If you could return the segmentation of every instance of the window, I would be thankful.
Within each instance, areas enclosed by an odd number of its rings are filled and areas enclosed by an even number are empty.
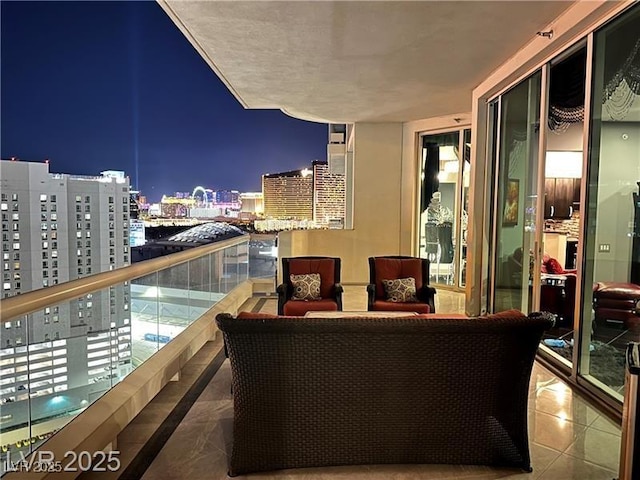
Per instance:
[[[19,205],[18,203],[14,203],[12,207],[12,211],[16,212],[17,211],[19,210]]]
[[[42,267],[43,269],[47,269],[48,267],[48,261],[43,261],[42,263]]]
[[[15,250],[19,250],[20,248],[20,243],[16,242],[14,243],[13,244],[13,249]]]
[[[55,195],[51,195],[50,197],[50,201],[55,203],[57,200],[57,196]]]
[[[127,205],[129,202],[129,198],[127,197],[122,197],[122,201],[123,205]]]
[[[8,205],[7,203],[3,203],[0,205],[0,209],[3,211],[9,210],[8,209]]]
[[[9,290],[11,289],[11,285],[10,282],[4,282],[3,285],[3,289],[5,290]]]
[[[12,220],[15,221],[19,221],[19,214],[17,213],[13,213],[12,216]]]
[[[47,200],[47,195],[45,194],[41,194],[40,197],[40,201],[42,202],[46,202]]]
[[[53,230],[57,230],[57,223],[51,223],[50,227],[52,231]]]
[[[12,201],[18,201],[18,195],[17,193],[13,193],[12,196]]]
[[[86,213],[85,216],[85,220],[89,220],[91,219],[91,215],[90,213]]]
[[[50,211],[52,212],[56,212],[57,210],[57,206],[56,204],[52,204],[50,207]]]
[[[1,200],[3,201],[7,201],[8,199],[8,197],[6,193],[2,193],[1,196]]]
[[[77,271],[78,275],[82,275],[83,274],[83,270],[82,267],[78,267]]]
[[[47,240],[48,237],[46,232],[42,232],[44,233],[41,233],[41,239],[43,240]]]
[[[3,223],[2,226],[2,231],[9,231],[8,223]]]
[[[91,235],[90,234],[91,232],[90,231],[86,231],[86,238],[90,238]]]
[[[41,223],[41,229],[42,231],[46,231],[48,228],[48,226],[46,222],[42,222],[44,223]]]
[[[5,329],[10,329],[12,325],[10,321],[7,322],[6,321],[4,325]]]
[[[13,240],[20,240],[20,234],[18,233],[14,233],[13,236]]]
[[[83,232],[80,231],[76,232],[76,236],[77,238],[81,238],[82,237],[82,233]]]
[[[108,202],[109,204],[113,204],[114,202],[114,198],[113,196],[109,196],[108,198]]]
[[[47,205],[45,204],[41,204],[41,212],[46,212],[47,210]]]
[[[47,249],[48,247],[48,243],[47,241],[43,241],[42,243],[42,247],[43,249]]]
[[[91,201],[91,197],[89,196],[85,196],[85,203],[89,203]]]
[[[79,195],[75,197],[75,201],[77,202],[81,202],[81,195],[80,197]]]
[[[50,219],[53,221],[57,221],[57,214],[55,213],[53,213],[50,215]]]

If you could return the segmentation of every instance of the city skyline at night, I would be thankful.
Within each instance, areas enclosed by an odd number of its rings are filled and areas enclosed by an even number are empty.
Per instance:
[[[326,156],[327,125],[294,119],[277,110],[245,110],[155,2],[1,2],[2,38],[1,64],[2,70],[2,158],[16,157],[26,161],[50,161],[50,172],[93,175],[108,169],[123,170],[130,177],[132,187],[142,191],[151,201],[158,201],[164,193],[191,190],[195,185],[206,184],[218,190],[259,191],[262,174],[302,168]]]

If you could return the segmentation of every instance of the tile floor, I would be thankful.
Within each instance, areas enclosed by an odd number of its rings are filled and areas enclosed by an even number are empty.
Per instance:
[[[393,480],[426,479],[536,479],[546,480],[595,479],[610,480],[617,477],[620,448],[620,428],[590,405],[550,372],[536,364],[532,375],[529,398],[529,434],[533,468],[533,473],[477,466],[439,465],[374,465],[292,470],[256,474],[238,478],[305,480],[354,479]],[[182,421],[142,478],[146,480],[188,478],[193,479],[226,479],[227,456],[231,453],[233,418],[229,363],[226,361]],[[463,311],[463,295],[441,290],[436,297],[438,311]],[[366,294],[359,288],[346,286],[344,310],[364,310],[366,305]],[[275,313],[277,301],[273,297],[265,302],[260,311]],[[257,305],[253,298],[246,311]]]

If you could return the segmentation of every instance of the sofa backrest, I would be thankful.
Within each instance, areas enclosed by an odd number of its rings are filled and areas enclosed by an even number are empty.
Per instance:
[[[234,401],[234,445],[230,468],[232,474],[307,466],[376,463],[435,463],[486,464],[528,468],[530,463],[526,422],[529,379],[536,351],[544,330],[551,326],[552,320],[545,316],[525,316],[517,311],[492,317],[474,318],[376,317],[328,318],[252,317],[250,313],[239,319],[223,313],[215,320],[223,333],[231,364]]]

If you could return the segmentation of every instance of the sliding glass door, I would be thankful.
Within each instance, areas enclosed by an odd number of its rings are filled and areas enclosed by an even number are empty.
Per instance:
[[[500,97],[499,121],[495,124],[499,130],[497,146],[497,167],[495,171],[493,230],[493,282],[489,307],[495,312],[515,308],[527,313],[537,308],[534,285],[539,284],[539,269],[534,268],[539,254],[539,235],[540,229],[538,219],[539,172],[540,114],[542,75],[539,71]]]

